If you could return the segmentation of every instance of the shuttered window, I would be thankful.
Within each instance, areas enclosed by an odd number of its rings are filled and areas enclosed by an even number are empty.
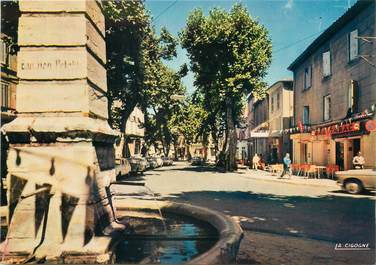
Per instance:
[[[331,119],[331,97],[332,96],[328,95],[324,97],[324,121],[328,121],[327,120]]]
[[[0,42],[1,49],[0,58],[0,62],[3,64],[7,65],[8,63],[8,57],[9,49],[7,44],[2,40]]]
[[[312,66],[309,66],[305,68],[304,77],[304,88],[305,90],[310,88],[312,84]]]
[[[357,112],[358,106],[358,85],[357,81],[353,80],[352,79],[348,88],[348,109],[350,109],[352,113],[353,113]]]
[[[323,76],[326,77],[331,75],[331,58],[330,51],[328,51],[322,54],[323,70]]]
[[[10,108],[11,96],[9,84],[1,82],[1,109],[8,109]]]
[[[355,31],[350,32],[349,37],[349,60],[351,61],[357,58],[358,56],[359,49],[358,44],[358,30],[353,30]]]
[[[303,113],[303,124],[306,125],[310,123],[310,111],[309,106],[304,106]]]

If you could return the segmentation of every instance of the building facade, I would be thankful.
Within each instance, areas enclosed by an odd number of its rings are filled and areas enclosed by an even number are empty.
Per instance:
[[[251,96],[248,97],[248,109],[247,126],[248,156],[248,160],[251,161],[253,156],[257,153],[257,154],[262,156],[264,160],[268,161],[269,157],[269,125],[268,121],[269,117],[269,113],[268,109],[269,105],[269,99],[268,95],[262,99],[258,99]]]
[[[353,6],[318,37],[288,68],[294,73],[294,126],[292,135],[294,160],[295,163],[310,163],[318,165],[337,164],[341,170],[352,169],[352,157],[361,150],[366,161],[365,167],[376,167],[376,139],[374,110],[376,102],[376,74],[375,59],[376,43],[373,39],[376,35],[375,28],[375,1],[359,1]]]
[[[12,47],[9,37],[5,34],[1,34],[1,43],[0,41],[1,49],[0,59],[1,67],[1,120],[2,124],[9,122],[15,118],[16,102],[16,86],[18,82],[17,73],[17,58],[15,53],[11,53]]]
[[[145,129],[143,126],[145,119],[144,114],[140,108],[136,106],[130,115],[126,123],[124,134],[126,146],[127,146],[126,157],[134,156],[137,155],[141,155],[141,150],[144,143]]]
[[[269,105],[268,109],[269,113],[269,151],[270,149],[269,159],[270,163],[278,163],[282,162],[284,154],[288,153],[292,154],[292,146],[291,141],[288,134],[284,133],[285,130],[290,128],[292,124],[291,125],[293,114],[293,80],[281,80],[283,81],[278,81],[271,86],[269,88],[267,92],[269,97]]]
[[[12,43],[12,39],[7,35],[2,33],[1,38],[0,44],[1,48],[0,60],[1,66],[1,126],[8,123],[16,118],[16,87],[18,83],[17,70],[17,57],[15,52],[12,52],[13,47]],[[1,134],[1,171],[1,205],[6,205],[6,196],[5,185],[4,185],[7,173],[6,162],[7,158],[8,144],[3,134]]]

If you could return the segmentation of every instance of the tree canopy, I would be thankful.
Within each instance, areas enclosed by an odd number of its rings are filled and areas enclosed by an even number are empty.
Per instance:
[[[109,0],[104,2],[104,10],[106,21],[107,67],[109,110],[109,122],[115,128],[124,129],[126,121],[136,105],[139,105],[145,113],[152,99],[151,95],[156,94],[159,87],[161,76],[162,60],[169,60],[176,56],[176,48],[177,42],[173,36],[164,28],[161,29],[160,36],[157,36],[154,29],[151,24],[151,18],[149,13],[145,8],[144,1]]]
[[[204,127],[214,126],[219,123],[224,123],[226,132],[225,146],[223,150],[226,154],[226,169],[231,170],[235,168],[236,133],[235,128],[239,121],[242,111],[245,95],[250,92],[257,98],[262,98],[266,93],[266,85],[263,80],[271,60],[271,42],[265,27],[260,24],[250,16],[246,8],[240,4],[236,4],[229,12],[218,8],[212,9],[206,17],[201,9],[196,9],[189,15],[186,26],[180,34],[181,46],[187,50],[190,61],[190,68],[195,76],[194,84],[197,88],[196,92],[203,100],[203,105],[208,114],[207,118],[203,123]]]

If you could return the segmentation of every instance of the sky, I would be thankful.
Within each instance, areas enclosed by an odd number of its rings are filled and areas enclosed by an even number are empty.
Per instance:
[[[354,4],[357,0],[247,0],[239,1],[223,0],[219,1],[213,0],[205,0],[201,1],[193,0],[146,0],[146,6],[149,10],[153,18],[153,23],[157,32],[164,26],[175,36],[184,28],[189,13],[196,8],[201,8],[206,15],[213,7],[219,7],[229,11],[235,3],[241,2],[247,7],[251,17],[255,19],[266,27],[269,32],[273,48],[272,62],[269,68],[265,81],[270,85],[281,79],[292,79],[292,73],[287,68],[307,47],[307,46],[347,10],[349,6]],[[184,49],[178,47],[178,56],[172,61],[166,62],[170,67],[177,70],[184,63],[189,64],[189,60]],[[190,93],[194,91],[193,81],[194,77],[191,72],[182,80]]]

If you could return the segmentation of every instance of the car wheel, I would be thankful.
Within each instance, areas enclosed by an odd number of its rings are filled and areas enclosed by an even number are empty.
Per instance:
[[[350,180],[345,183],[345,189],[348,193],[353,194],[359,194],[363,189],[362,185],[359,181],[355,180]]]

